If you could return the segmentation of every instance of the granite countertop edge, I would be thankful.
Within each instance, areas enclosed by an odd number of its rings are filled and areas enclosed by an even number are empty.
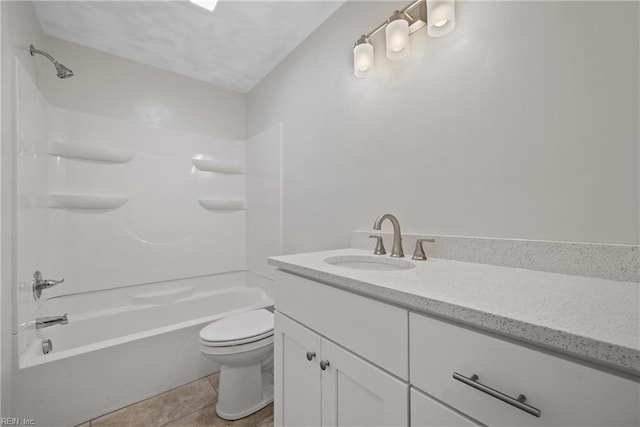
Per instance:
[[[449,319],[518,340],[537,345],[582,359],[622,371],[640,377],[640,351],[636,349],[528,322],[474,309],[419,295],[335,274],[325,271],[270,257],[268,263],[282,270],[324,282],[329,285],[421,312]]]

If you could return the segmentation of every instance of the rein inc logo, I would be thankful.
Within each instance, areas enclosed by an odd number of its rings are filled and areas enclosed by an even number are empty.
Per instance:
[[[7,417],[4,417],[0,418],[0,425],[5,426],[32,426],[36,425],[35,420],[30,418],[19,418],[15,417],[11,418]]]

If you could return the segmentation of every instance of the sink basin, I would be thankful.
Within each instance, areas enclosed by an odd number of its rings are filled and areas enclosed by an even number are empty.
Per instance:
[[[362,256],[355,255],[351,256],[338,256],[326,258],[324,261],[329,264],[340,267],[362,270],[379,271],[391,271],[406,270],[414,268],[414,264],[410,262],[392,258],[380,256]]]

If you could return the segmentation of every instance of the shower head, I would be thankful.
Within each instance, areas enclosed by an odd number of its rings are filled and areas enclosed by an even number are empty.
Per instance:
[[[53,63],[55,67],[57,72],[57,76],[62,79],[66,79],[71,77],[74,75],[72,70],[71,70],[62,64],[57,62],[52,56],[45,52],[37,49],[32,45],[30,45],[30,53],[32,57],[36,53],[44,56],[48,59]]]
[[[55,68],[56,66],[57,75],[59,78],[64,79],[72,77],[74,75],[72,70],[71,70],[62,64],[55,62],[54,61]]]

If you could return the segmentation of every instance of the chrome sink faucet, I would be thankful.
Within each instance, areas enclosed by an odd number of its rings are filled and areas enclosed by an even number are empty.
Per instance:
[[[387,218],[392,223],[394,235],[392,249],[390,256],[393,257],[404,257],[404,254],[402,246],[402,239],[399,221],[397,219],[394,215],[390,214],[383,214],[376,219],[373,226],[373,230],[381,230],[381,226],[383,221]]]
[[[53,316],[36,318],[36,329],[40,329],[60,324],[68,324],[68,319],[67,314],[60,316]]]

